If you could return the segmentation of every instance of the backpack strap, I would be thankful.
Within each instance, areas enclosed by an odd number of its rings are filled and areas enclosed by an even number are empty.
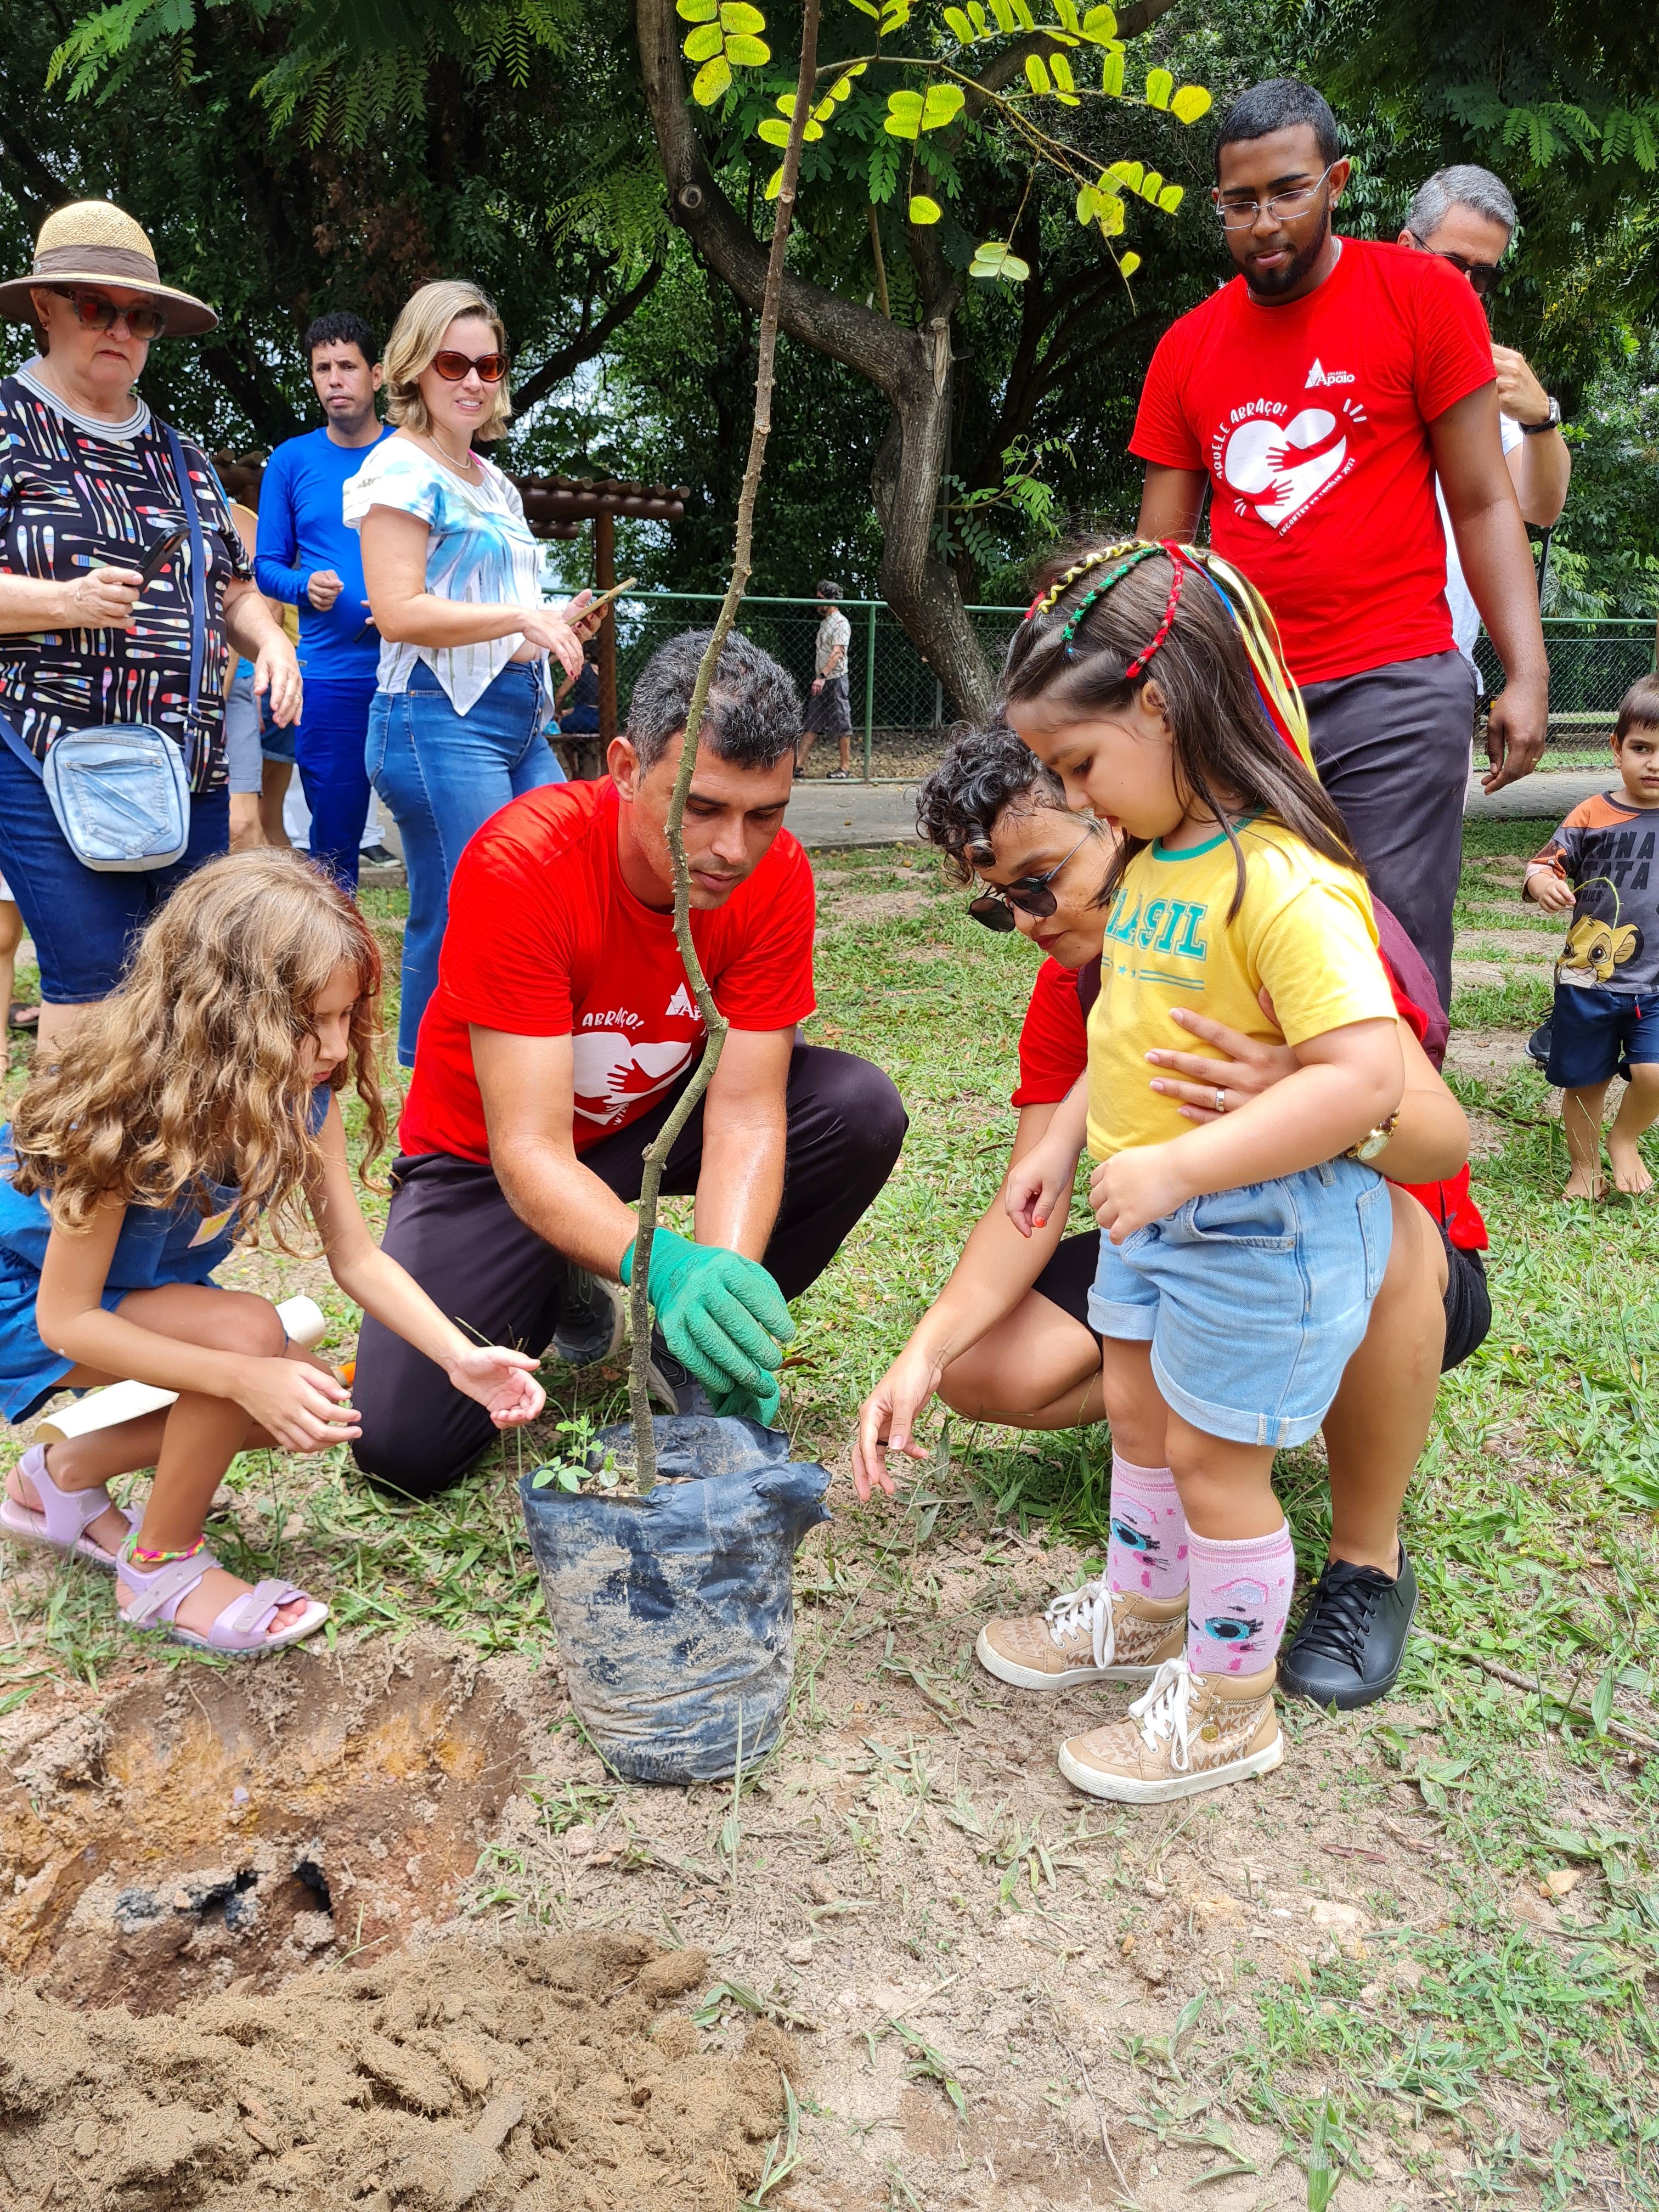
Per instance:
[[[38,779],[44,781],[44,769],[40,761],[33,755],[8,717],[0,713],[0,738],[13,753],[30,768]]]
[[[1080,1008],[1085,1022],[1099,994],[1101,986],[1102,957],[1097,956],[1076,972],[1076,988]]]
[[[206,552],[200,515],[181,441],[173,426],[161,424],[174,468],[190,535],[191,549],[191,648],[189,713],[192,739],[206,641]]]

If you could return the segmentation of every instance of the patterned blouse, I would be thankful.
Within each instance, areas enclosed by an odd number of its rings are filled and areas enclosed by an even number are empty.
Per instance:
[[[182,440],[208,554],[206,644],[194,716],[188,708],[191,652],[190,546],[187,538],[137,603],[136,630],[93,629],[0,636],[0,708],[39,759],[63,730],[109,722],[145,722],[163,729],[185,751],[192,792],[206,794],[225,785],[223,590],[232,578],[251,578],[251,567],[208,459],[189,440]],[[131,422],[112,434],[56,403],[27,373],[0,380],[0,569],[11,574],[64,580],[104,562],[137,568],[155,541],[185,520],[165,433],[141,402]]]
[[[378,505],[413,514],[429,525],[425,588],[436,598],[477,605],[541,605],[542,550],[529,529],[518,489],[482,455],[474,454],[483,473],[476,484],[440,463],[409,438],[395,436],[382,440],[343,489],[343,520],[358,530],[370,508]],[[413,667],[422,661],[432,670],[458,713],[465,715],[524,645],[521,633],[484,642],[441,648],[385,641],[381,645],[378,688],[392,695],[407,690]],[[545,653],[537,663],[548,704],[551,703]]]

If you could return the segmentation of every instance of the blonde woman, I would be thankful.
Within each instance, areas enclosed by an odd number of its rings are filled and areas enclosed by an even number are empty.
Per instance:
[[[581,645],[572,626],[590,599],[586,592],[557,613],[540,603],[540,555],[515,487],[472,447],[501,436],[510,416],[505,330],[492,302],[471,283],[447,280],[422,287],[401,313],[385,353],[385,389],[395,434],[379,444],[343,490],[343,520],[361,533],[366,592],[383,643],[365,753],[370,779],[399,824],[409,879],[410,910],[403,958],[398,1059],[411,1066],[421,1017],[435,983],[453,870],[470,837],[511,798],[563,776],[542,731],[553,702],[546,662],[550,650],[572,677],[581,668]]]

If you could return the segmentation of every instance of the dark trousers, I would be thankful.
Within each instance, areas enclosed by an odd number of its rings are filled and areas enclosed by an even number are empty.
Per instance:
[[[498,1342],[541,1354],[558,1322],[568,1261],[514,1213],[490,1168],[444,1154],[398,1158],[384,1248],[474,1340]],[[897,1091],[884,1073],[853,1054],[797,1044],[788,1069],[784,1193],[763,1262],[791,1299],[817,1279],[881,1189],[896,1162],[908,1123]],[[372,1318],[363,1320],[352,1395],[363,1425],[355,1456],[365,1474],[412,1497],[428,1498],[454,1482],[496,1433],[484,1409],[454,1390],[441,1369]],[[626,1202],[639,1196],[644,1150],[665,1123],[679,1087],[648,1113],[582,1153],[581,1161]],[[699,1103],[673,1146],[662,1182],[665,1195],[694,1194],[702,1163],[703,1108]]]
[[[1451,1006],[1452,910],[1461,870],[1463,807],[1469,775],[1476,687],[1474,672],[1460,653],[1450,652],[1389,665],[1304,688],[1313,748],[1321,780],[1340,813],[1376,895],[1388,905],[1430,968],[1444,1007]]]

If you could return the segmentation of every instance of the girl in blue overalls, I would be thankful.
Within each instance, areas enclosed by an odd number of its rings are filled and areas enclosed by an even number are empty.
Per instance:
[[[374,1064],[381,962],[374,939],[351,902],[295,854],[266,849],[213,861],[175,890],[137,942],[123,988],[88,1013],[24,1094],[0,1155],[0,1412],[24,1422],[56,1392],[131,1378],[179,1394],[164,1410],[26,1452],[7,1480],[0,1529],[115,1572],[121,1620],[219,1653],[260,1653],[297,1641],[323,1625],[328,1607],[284,1580],[249,1586],[218,1565],[202,1534],[213,1494],[236,1454],[252,1447],[313,1452],[352,1441],[360,1432],[348,1393],[333,1370],[289,1345],[276,1310],[264,1297],[216,1287],[212,1271],[264,1220],[278,1249],[313,1222],[336,1282],[354,1302],[431,1358],[503,1428],[533,1420],[544,1400],[525,1353],[472,1342],[370,1238],[353,1190],[338,1096],[355,1082],[372,1158],[387,1126]],[[140,1520],[113,1504],[105,1486],[110,1477],[151,1467],[155,1475]]]

